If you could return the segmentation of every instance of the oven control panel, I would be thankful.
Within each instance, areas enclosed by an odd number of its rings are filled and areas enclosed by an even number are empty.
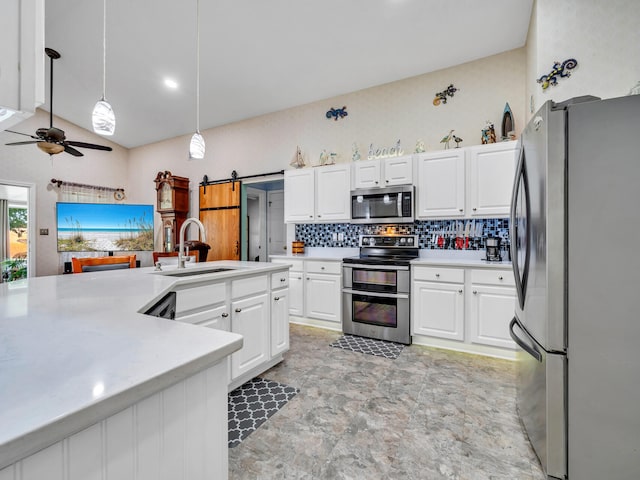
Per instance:
[[[404,248],[409,247],[418,247],[418,239],[417,235],[360,235],[360,247],[400,247]]]

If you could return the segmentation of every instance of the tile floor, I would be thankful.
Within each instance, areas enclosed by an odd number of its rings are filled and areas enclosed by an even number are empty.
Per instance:
[[[437,480],[442,479],[471,480],[543,480],[544,476],[519,423],[515,409],[515,375],[513,362],[413,345],[404,349],[400,356],[394,360],[333,348],[328,345],[340,337],[340,333],[291,324],[291,348],[284,361],[261,376],[301,389],[299,394],[238,446],[229,450],[230,480],[261,479]]]

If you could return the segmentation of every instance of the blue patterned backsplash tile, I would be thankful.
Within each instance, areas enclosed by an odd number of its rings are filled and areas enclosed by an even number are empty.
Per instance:
[[[503,244],[509,245],[509,218],[496,218],[494,219],[433,220],[425,221],[416,221],[410,224],[399,224],[391,225],[383,224],[367,225],[343,223],[327,224],[295,224],[295,240],[304,242],[306,247],[358,247],[359,236],[366,234],[380,234],[389,233],[418,235],[420,248],[424,249],[455,250],[455,241],[451,240],[460,226],[464,229],[468,223],[474,235],[469,235],[468,250],[484,250],[486,237],[501,237]],[[344,239],[340,241],[334,238],[339,238],[341,233]]]

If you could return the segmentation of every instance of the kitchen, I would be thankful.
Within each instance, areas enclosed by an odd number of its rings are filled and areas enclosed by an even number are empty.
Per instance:
[[[629,26],[630,19],[637,18],[634,2],[624,2],[603,12],[597,2],[587,7],[576,3],[573,10],[562,10],[555,2],[537,1],[535,7],[529,37],[525,47],[418,77],[311,104],[204,132],[215,159],[205,165],[183,160],[188,136],[129,149],[115,146],[111,156],[91,154],[92,169],[83,168],[83,163],[63,163],[59,157],[33,165],[42,158],[28,151],[2,147],[0,154],[3,164],[2,179],[31,182],[37,191],[37,227],[52,228],[55,193],[47,188],[50,178],[72,178],[85,183],[124,185],[130,202],[153,203],[155,192],[149,187],[159,168],[192,178],[194,185],[205,173],[211,178],[227,178],[232,169],[248,174],[287,168],[298,142],[313,163],[322,149],[334,149],[342,154],[342,162],[349,161],[352,141],[358,141],[362,153],[371,142],[380,145],[393,145],[400,136],[406,151],[412,151],[414,142],[422,138],[430,151],[439,150],[439,139],[452,127],[465,141],[462,146],[478,144],[480,130],[488,116],[498,124],[505,102],[509,101],[514,112],[517,129],[521,129],[532,114],[530,104],[532,95],[535,110],[548,98],[560,100],[584,94],[594,94],[605,98],[625,95],[637,81],[637,65],[625,53],[624,45],[636,45],[637,31]],[[583,61],[571,78],[562,80],[545,92],[534,80],[551,67],[553,60],[562,60],[570,56],[582,58],[594,57],[592,61]],[[36,270],[37,275],[58,274],[61,270],[52,236],[36,236]],[[449,84],[454,76],[461,89],[446,105],[431,106],[433,94]],[[71,138],[104,141],[61,119],[60,123]],[[348,117],[334,122],[323,118],[327,108],[346,105],[350,113]],[[47,122],[46,114],[41,111],[20,126],[24,131],[32,131]],[[358,117],[379,126],[363,128],[354,125]],[[2,133],[2,143],[13,141],[7,133]],[[300,140],[293,142],[279,140],[293,135]],[[613,78],[601,75],[602,71],[615,71]],[[465,96],[475,99],[473,105],[463,101]],[[400,101],[403,92],[410,92],[406,101]],[[191,205],[198,205],[194,192]],[[290,232],[287,246],[295,233]],[[251,142],[236,139],[252,138]],[[569,11],[577,11],[577,18]]]

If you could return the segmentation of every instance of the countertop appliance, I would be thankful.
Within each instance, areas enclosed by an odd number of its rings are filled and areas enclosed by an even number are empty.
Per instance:
[[[343,316],[342,325],[343,333],[406,344],[411,344],[410,315],[410,288],[411,284],[410,261],[419,257],[418,238],[414,235],[361,235],[360,240],[360,256],[343,258]]]
[[[501,237],[487,237],[485,241],[486,245],[485,247],[486,253],[486,261],[502,261],[501,250],[500,252],[501,246]]]
[[[381,188],[363,189],[351,190],[351,223],[410,223],[414,221],[414,187],[410,185]]]
[[[638,209],[640,204],[640,95],[606,100],[583,96],[557,105],[550,101],[544,104],[525,128],[520,139],[520,157],[515,180],[511,215],[512,261],[516,282],[517,298],[515,316],[510,325],[511,336],[519,345],[517,368],[518,375],[517,408],[523,424],[548,478],[576,480],[628,480],[640,478],[640,323],[637,312],[638,274],[640,270]],[[615,242],[605,255],[593,254],[601,250],[603,236]]]

